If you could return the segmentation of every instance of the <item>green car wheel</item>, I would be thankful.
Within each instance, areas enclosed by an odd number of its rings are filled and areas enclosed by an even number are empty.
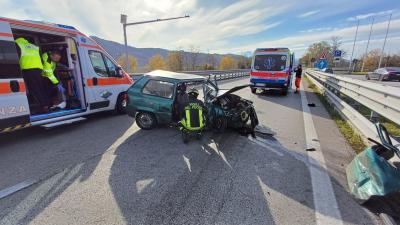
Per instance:
[[[153,128],[157,125],[157,121],[155,117],[152,113],[146,112],[139,112],[136,116],[136,122],[138,126],[142,129],[147,130],[149,130]]]

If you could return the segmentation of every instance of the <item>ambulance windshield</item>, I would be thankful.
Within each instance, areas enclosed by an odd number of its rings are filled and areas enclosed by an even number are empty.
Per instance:
[[[272,54],[268,55],[262,54],[264,55],[257,55],[255,56],[254,65],[254,69],[260,71],[281,71],[285,70],[287,62],[287,55],[285,54]]]

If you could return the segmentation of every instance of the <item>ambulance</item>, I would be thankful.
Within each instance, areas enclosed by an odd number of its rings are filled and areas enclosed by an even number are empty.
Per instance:
[[[102,111],[115,110],[123,113],[127,100],[126,90],[133,84],[133,80],[122,69],[108,53],[92,39],[71,26],[44,22],[19,20],[0,17],[0,132],[8,132],[27,127],[40,125],[48,127],[61,125],[83,120],[86,115]],[[57,65],[56,73],[66,92],[67,108],[60,110],[55,110],[45,114],[35,113],[38,103],[29,91],[24,82],[21,72],[17,47],[14,40],[20,37],[23,37],[30,40],[32,44],[38,46],[41,54],[50,49],[57,49],[62,55],[60,63],[61,67]]]
[[[251,89],[252,93],[256,93],[257,89],[265,90],[268,89],[276,89],[280,90],[282,95],[287,95],[289,89],[291,84],[292,73],[292,69],[294,62],[294,53],[291,53],[288,48],[257,48],[254,53],[252,60],[250,76]]]

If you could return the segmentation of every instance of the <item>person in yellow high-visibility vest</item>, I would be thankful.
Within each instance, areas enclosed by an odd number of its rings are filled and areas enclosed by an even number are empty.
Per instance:
[[[42,61],[40,56],[39,47],[31,43],[24,37],[20,37],[15,40],[16,45],[17,44],[20,55],[20,59],[19,62],[22,74],[27,90],[34,99],[36,99],[40,107],[36,112],[34,109],[33,114],[38,113],[47,113],[49,108],[49,101],[43,81],[42,76],[42,72],[43,66]]]
[[[185,144],[188,142],[189,137],[189,133],[196,134],[199,139],[201,136],[201,132],[205,126],[205,120],[206,110],[203,102],[197,99],[199,93],[197,89],[193,88],[188,91],[189,98],[184,107],[182,114],[182,118],[179,123],[180,129],[182,133],[182,137]]]
[[[66,106],[66,102],[65,91],[61,83],[55,75],[54,71],[55,71],[57,63],[60,62],[61,58],[61,53],[57,50],[51,50],[53,51],[43,53],[42,55],[43,67],[43,72],[42,74],[45,79],[45,85],[46,85],[49,92],[49,97],[57,96],[57,103],[54,104],[52,108],[57,108],[64,109]]]

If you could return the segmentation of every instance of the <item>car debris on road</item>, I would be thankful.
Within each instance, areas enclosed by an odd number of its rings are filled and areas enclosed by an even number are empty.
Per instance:
[[[387,204],[392,205],[393,200],[392,195],[400,195],[400,170],[397,165],[392,164],[389,160],[395,155],[400,156],[400,150],[392,144],[390,137],[385,127],[381,123],[376,123],[375,126],[380,140],[379,142],[370,138],[368,139],[375,144],[357,155],[346,168],[347,180],[350,191],[357,201],[363,204],[366,204],[370,201],[380,202],[379,205]],[[392,206],[390,206],[390,211],[393,211]],[[398,205],[397,201],[394,205]]]

